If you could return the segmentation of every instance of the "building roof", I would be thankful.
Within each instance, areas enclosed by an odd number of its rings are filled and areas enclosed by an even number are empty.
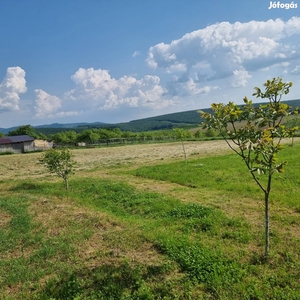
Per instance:
[[[27,135],[21,135],[17,136],[8,136],[1,138],[0,139],[0,145],[3,144],[7,144],[18,143],[34,141],[34,138],[31,137]]]

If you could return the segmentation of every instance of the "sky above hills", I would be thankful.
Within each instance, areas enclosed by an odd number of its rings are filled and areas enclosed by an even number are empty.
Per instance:
[[[0,2],[0,29],[1,33],[0,56],[0,126],[4,128],[28,124],[35,125],[52,123],[95,122],[117,123],[169,113],[210,107],[211,103],[233,101],[241,104],[244,96],[251,98],[255,85],[261,87],[266,80],[275,77],[282,77],[284,81],[292,81],[294,85],[286,99],[300,99],[300,2],[273,2],[262,0],[175,0],[63,0],[20,0],[8,1]]]

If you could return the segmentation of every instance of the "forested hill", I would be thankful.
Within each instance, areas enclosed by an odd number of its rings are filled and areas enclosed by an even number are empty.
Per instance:
[[[118,127],[123,131],[129,131],[136,132],[145,131],[166,129],[170,129],[176,127],[191,127],[199,125],[202,121],[202,120],[198,110],[211,113],[213,111],[209,108],[204,109],[194,110],[168,114],[152,117],[136,120],[131,121],[126,123],[106,124],[99,124],[97,125],[93,124],[81,126],[78,127],[90,128],[114,128]],[[290,106],[295,107],[297,106],[300,107],[300,99],[295,100],[283,101],[284,103],[288,103]],[[256,103],[255,106],[260,104]]]
[[[151,117],[137,120],[133,120],[129,122],[111,124],[107,124],[99,122],[93,123],[89,123],[55,124],[35,126],[33,127],[39,132],[45,133],[46,135],[53,134],[58,132],[65,131],[69,129],[78,132],[80,132],[86,129],[97,128],[120,128],[120,130],[125,131],[137,132],[155,130],[167,129],[171,129],[177,127],[195,127],[201,123],[202,121],[198,110],[192,110],[188,111],[180,112]],[[283,101],[293,107],[300,106],[300,99],[295,100]],[[12,128],[0,128],[0,132],[7,134],[11,130],[18,128],[16,127]],[[211,112],[210,108],[205,109],[199,109],[202,111]]]
[[[153,117],[146,118],[132,121],[124,123],[108,124],[99,124],[97,125],[91,124],[87,126],[80,126],[78,127],[91,128],[103,128],[107,127],[114,128],[118,127],[123,131],[127,131],[136,132],[153,130],[170,129],[175,127],[179,127],[196,126],[201,123],[201,118],[199,112],[196,110],[174,113]],[[211,109],[205,109],[202,111],[211,111]]]
[[[122,131],[138,132],[156,130],[171,129],[177,127],[195,127],[201,123],[201,118],[198,110],[193,110],[189,111],[175,113],[135,120],[128,122],[110,124],[100,123],[90,123],[78,124],[78,126],[73,126],[68,129],[76,132],[80,132],[87,129],[98,128],[118,128]],[[61,128],[49,126],[44,125],[44,126],[33,127],[37,130],[35,131],[43,133],[47,135],[52,134],[59,132],[69,130],[65,127]],[[211,109],[203,109],[203,111],[211,111]]]

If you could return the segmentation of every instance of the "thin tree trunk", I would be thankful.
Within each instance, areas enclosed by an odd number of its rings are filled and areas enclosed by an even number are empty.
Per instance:
[[[271,189],[272,174],[269,171],[268,180],[267,188],[265,191],[265,259],[268,259],[269,253],[269,224],[269,197]]]
[[[268,199],[269,197],[269,193],[267,192],[265,192],[265,257],[267,260],[269,253],[269,203]]]
[[[185,160],[186,164],[187,162],[187,158],[185,149],[183,141],[182,142],[182,146],[184,154]]]
[[[65,178],[65,185],[67,191],[69,189],[69,185],[68,178]]]

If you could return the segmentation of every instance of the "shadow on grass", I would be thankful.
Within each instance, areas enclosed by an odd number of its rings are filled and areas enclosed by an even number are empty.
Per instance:
[[[28,182],[24,182],[22,183],[21,183],[12,187],[10,190],[16,192],[20,192],[25,190],[28,191],[38,191],[42,190],[45,186],[41,185],[43,184],[37,183]]]
[[[19,183],[15,185],[9,189],[11,192],[22,193],[39,194],[48,195],[46,194],[53,195],[60,195],[62,196],[66,194],[66,190],[61,182],[57,183],[41,182],[36,181],[32,182],[28,181]]]
[[[163,298],[167,296],[169,300],[173,296],[172,291],[163,288],[163,282],[158,283],[162,286],[152,290],[147,286],[146,281],[151,282],[155,281],[169,273],[165,265],[157,266],[131,266],[125,261],[118,265],[107,264],[91,269],[82,269],[53,280],[48,281],[46,285],[40,293],[39,299],[78,299],[105,299],[153,299],[157,296]]]

